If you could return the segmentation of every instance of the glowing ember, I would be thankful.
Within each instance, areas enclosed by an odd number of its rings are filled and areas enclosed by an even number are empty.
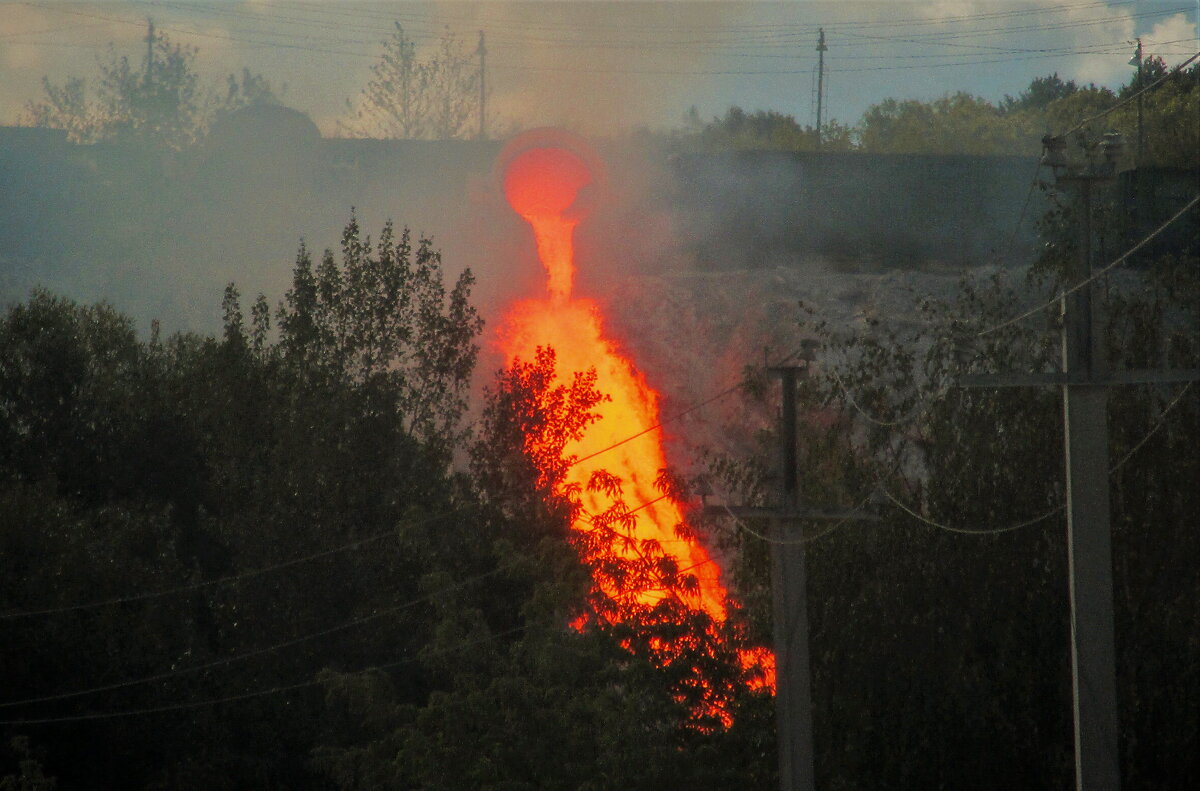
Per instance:
[[[594,472],[603,469],[622,481],[624,502],[638,511],[630,529],[634,541],[627,546],[615,541],[613,549],[631,561],[646,540],[657,542],[682,572],[695,576],[695,590],[670,592],[651,587],[633,592],[639,605],[653,606],[669,595],[680,596],[689,607],[704,612],[719,624],[726,620],[726,591],[720,580],[719,568],[701,543],[679,536],[675,528],[684,519],[680,504],[660,493],[654,485],[660,470],[666,467],[660,428],[646,429],[659,423],[657,393],[604,334],[598,304],[571,296],[574,274],[573,234],[583,212],[581,196],[595,180],[577,140],[544,132],[504,164],[503,187],[508,203],[532,226],[540,259],[548,274],[548,299],[525,300],[511,307],[499,339],[509,365],[516,359],[533,360],[540,345],[555,349],[560,377],[595,367],[597,389],[611,398],[596,408],[600,418],[568,452],[581,460],[570,469],[567,485],[579,485],[584,512],[573,527],[584,532],[594,528],[589,516],[604,513],[616,500],[607,492],[589,492],[586,485]],[[773,656],[765,650],[744,653],[743,666],[763,665],[766,676],[762,684],[773,688]]]

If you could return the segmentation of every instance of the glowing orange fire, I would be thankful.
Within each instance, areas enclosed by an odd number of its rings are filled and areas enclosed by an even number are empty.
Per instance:
[[[594,182],[591,153],[572,137],[544,132],[514,154],[502,155],[504,193],[511,207],[532,226],[539,257],[548,274],[547,297],[517,302],[507,314],[499,341],[510,365],[515,359],[533,360],[539,345],[554,348],[560,377],[595,368],[597,389],[611,398],[596,407],[600,419],[589,427],[582,439],[566,449],[581,460],[569,472],[567,483],[581,487],[583,511],[574,528],[585,531],[591,528],[588,515],[604,513],[615,501],[605,492],[587,491],[588,479],[601,468],[622,480],[624,501],[639,512],[631,533],[637,545],[650,538],[659,544],[680,570],[695,576],[697,583],[693,591],[637,590],[637,602],[652,607],[668,595],[679,595],[690,608],[704,612],[718,624],[726,621],[726,590],[721,581],[719,567],[701,543],[677,534],[675,527],[685,519],[680,504],[658,492],[654,482],[665,465],[661,428],[647,429],[659,423],[658,394],[605,334],[599,305],[592,301],[571,296],[574,276],[574,233],[585,209],[582,197]],[[741,660],[745,667],[761,666],[765,674],[760,683],[773,689],[773,656],[767,651],[745,651]],[[617,551],[635,554],[637,546],[631,546]]]

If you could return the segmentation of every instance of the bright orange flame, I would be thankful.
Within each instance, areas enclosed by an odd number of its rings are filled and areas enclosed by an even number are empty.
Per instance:
[[[646,539],[656,541],[682,572],[693,575],[698,583],[694,591],[676,592],[690,608],[702,611],[718,623],[726,621],[726,590],[721,581],[719,567],[701,543],[678,535],[675,528],[684,518],[680,504],[658,492],[655,485],[659,471],[666,467],[661,428],[651,428],[659,423],[658,394],[605,334],[598,304],[571,296],[574,274],[573,234],[581,216],[580,195],[594,180],[586,161],[568,148],[546,145],[523,150],[507,162],[502,182],[508,203],[532,226],[539,257],[548,274],[548,299],[523,300],[512,307],[501,330],[500,343],[510,365],[516,359],[533,360],[540,345],[554,347],[560,376],[595,367],[597,389],[611,398],[596,407],[600,419],[590,426],[583,437],[565,450],[581,460],[569,470],[566,485],[579,485],[584,512],[573,527],[585,532],[593,528],[588,515],[603,514],[615,501],[608,493],[587,491],[587,483],[595,471],[603,469],[622,480],[624,501],[639,511],[632,529],[633,545],[613,547],[625,559],[636,561],[638,549]],[[769,650],[745,651],[741,659],[744,667],[763,666],[765,674],[762,685],[774,688],[774,662]],[[637,602],[651,607],[670,594],[658,588],[634,591]],[[603,451],[602,458],[588,458]]]

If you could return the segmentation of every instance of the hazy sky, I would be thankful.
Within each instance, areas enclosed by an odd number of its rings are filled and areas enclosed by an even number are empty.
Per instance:
[[[119,0],[85,3],[0,0],[0,123],[15,123],[27,101],[39,97],[43,75],[58,82],[72,75],[92,76],[110,44],[139,64],[148,16],[175,41],[198,47],[198,68],[206,84],[215,87],[221,75],[246,67],[285,87],[284,103],[309,113],[328,136],[366,81],[394,20],[424,47],[433,47],[444,30],[453,30],[473,52],[481,29],[486,32],[488,77],[494,110],[511,125],[566,124],[584,132],[602,133],[634,125],[673,126],[693,104],[706,119],[733,105],[792,113],[804,124],[815,119],[816,36],[822,25],[826,33],[827,117],[851,123],[872,103],[888,97],[929,99],[962,89],[995,101],[1026,86],[1033,77],[1056,71],[1065,78],[1116,86],[1129,78],[1133,37],[1142,35],[1146,50],[1174,65],[1200,49],[1196,26],[1200,0],[1027,0],[933,0],[929,2],[687,2],[306,2],[302,0]]]

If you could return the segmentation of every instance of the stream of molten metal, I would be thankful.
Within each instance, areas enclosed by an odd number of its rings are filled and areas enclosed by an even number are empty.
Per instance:
[[[584,512],[573,527],[586,531],[591,527],[587,516],[602,513],[614,503],[608,493],[587,491],[587,483],[593,472],[602,469],[622,480],[624,501],[638,512],[632,531],[636,546],[613,547],[632,561],[640,543],[652,538],[674,559],[680,571],[696,576],[695,591],[675,591],[690,608],[702,610],[718,624],[726,621],[726,593],[717,564],[700,542],[680,536],[675,529],[685,518],[680,504],[659,492],[655,485],[660,470],[666,467],[657,393],[611,340],[605,336],[600,308],[594,301],[573,297],[575,229],[580,219],[576,204],[580,193],[594,178],[584,160],[565,148],[546,146],[523,150],[508,163],[503,178],[504,195],[514,210],[529,223],[534,233],[538,256],[547,273],[547,297],[516,302],[505,318],[499,341],[508,362],[534,359],[538,346],[551,346],[556,353],[559,376],[563,381],[573,372],[596,369],[596,388],[611,399],[596,406],[599,417],[566,452],[582,460],[569,470],[567,484],[579,484]],[[762,665],[765,675],[763,685],[774,688],[773,657],[768,651],[747,652],[742,659],[744,666]],[[638,603],[653,606],[669,593],[656,588],[636,591]]]

